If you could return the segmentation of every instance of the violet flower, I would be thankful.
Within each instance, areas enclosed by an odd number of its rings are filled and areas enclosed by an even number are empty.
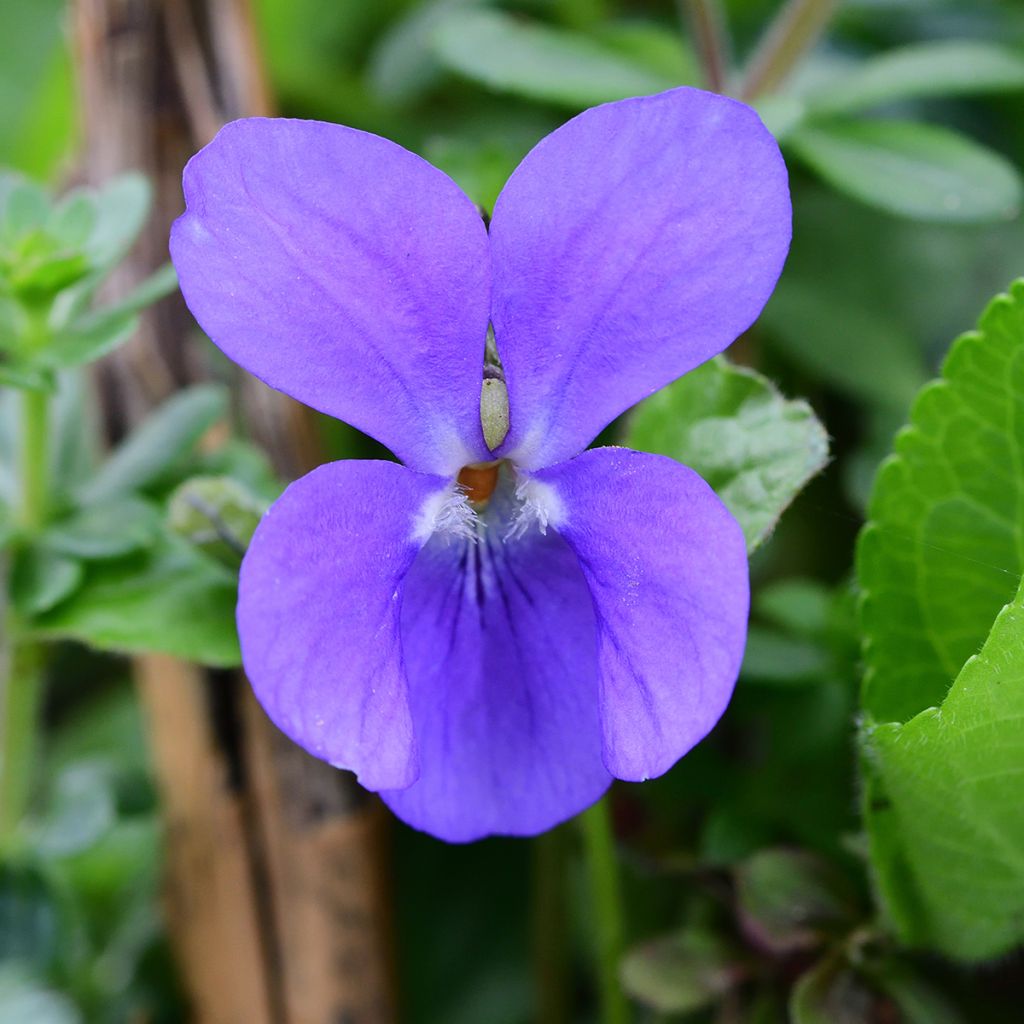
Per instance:
[[[771,292],[788,251],[791,217],[785,168],[775,142],[751,109],[722,96],[684,88],[589,109],[540,142],[512,175],[496,203],[489,230],[474,205],[445,174],[391,142],[350,128],[310,121],[251,119],[231,123],[187,165],[184,181],[187,210],[172,229],[171,250],[187,303],[204,330],[229,357],[272,386],[379,439],[404,462],[344,461],[322,466],[291,485],[263,518],[241,569],[238,623],[245,668],[264,708],[280,728],[314,755],[353,772],[406,822],[450,841],[541,832],[592,804],[616,778],[639,781],[661,774],[711,730],[730,698],[743,653],[748,609],[747,561],[741,529],[700,476],[670,459],[620,448],[584,449],[605,425],[633,404],[719,352],[754,321]],[[491,325],[504,376],[491,366],[485,382],[485,340]]]

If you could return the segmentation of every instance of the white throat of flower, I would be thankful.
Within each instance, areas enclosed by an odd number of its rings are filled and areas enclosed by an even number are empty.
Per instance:
[[[477,541],[482,531],[490,526],[503,527],[502,540],[517,540],[535,528],[544,535],[549,527],[556,528],[566,522],[565,506],[554,487],[515,469],[516,475],[514,493],[514,507],[511,513],[495,521],[482,510],[474,506],[464,488],[457,483],[428,497],[416,517],[413,532],[414,539],[422,544],[434,536],[450,540]]]

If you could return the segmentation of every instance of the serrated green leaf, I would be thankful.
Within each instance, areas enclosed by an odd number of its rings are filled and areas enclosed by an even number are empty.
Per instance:
[[[11,594],[14,605],[23,616],[30,617],[48,611],[65,599],[82,583],[84,567],[74,558],[48,549],[41,545],[32,545],[19,550],[15,558],[11,576]]]
[[[87,506],[48,528],[42,536],[41,543],[51,551],[85,560],[100,560],[122,556],[149,546],[155,542],[159,533],[160,511],[153,505],[131,495]]]
[[[990,42],[967,40],[952,40],[920,43],[889,51],[866,61],[850,74],[807,95],[806,100],[811,115],[847,114],[882,104],[930,97],[980,94],[1024,89],[1024,54]]]
[[[633,448],[669,456],[696,470],[715,490],[743,528],[750,551],[757,547],[769,534],[777,519],[807,481],[826,464],[829,439],[807,403],[784,399],[769,382],[751,370],[733,366],[720,357],[705,364],[641,403],[631,420],[625,443]]]
[[[895,454],[879,471],[869,509],[869,521],[859,540],[857,562],[866,671],[862,707],[879,721],[904,721],[923,709],[939,704],[965,661],[979,649],[997,613],[1012,597],[1024,565],[1024,395],[1024,283],[1014,284],[1009,295],[998,296],[983,314],[977,331],[956,340],[943,366],[942,378],[924,388],[914,405],[909,427],[896,438]]]
[[[876,881],[890,917],[904,942],[916,946],[925,946],[964,960],[990,960],[1024,941],[1024,803],[1019,796],[1024,765],[1024,587],[998,617],[980,653],[967,662],[941,707],[927,709],[906,723],[869,726],[863,738],[872,785],[866,809]]]
[[[583,35],[530,22],[500,11],[458,11],[445,18],[434,31],[434,46],[439,59],[447,67],[491,89],[578,109],[622,98],[659,92],[681,83],[656,73]]]
[[[794,129],[785,138],[792,151],[834,187],[863,202],[898,215],[925,220],[952,222],[985,222],[1012,218],[1018,212],[1021,200],[1021,179],[1016,169],[1004,157],[949,129],[913,122],[887,120],[823,122]]]
[[[228,398],[224,389],[214,385],[198,385],[178,393],[166,402],[137,428],[114,452],[90,481],[85,482],[78,490],[77,497],[81,504],[91,504],[147,487],[190,453],[204,433],[226,413]]]
[[[681,932],[648,941],[628,951],[621,964],[620,975],[623,987],[631,997],[661,1013],[691,1013],[712,1004],[742,980],[744,969],[730,945],[714,932],[701,928],[691,927]]]
[[[122,652],[161,652],[216,666],[235,666],[240,660],[234,619],[237,585],[235,576],[182,541],[165,535],[146,553],[123,559],[94,563],[88,567],[84,581],[73,597],[37,619],[34,626],[40,636],[72,638],[100,649]]]

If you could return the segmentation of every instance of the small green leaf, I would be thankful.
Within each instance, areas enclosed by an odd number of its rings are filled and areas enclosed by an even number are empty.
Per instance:
[[[171,531],[223,564],[237,568],[266,507],[248,488],[230,477],[194,477],[182,483],[171,496],[168,507],[168,525]]]
[[[83,504],[91,504],[147,487],[163,476],[176,464],[183,462],[205,432],[227,412],[227,395],[223,388],[212,385],[198,385],[181,392],[166,402],[134,431],[114,452],[93,477],[78,489],[78,500]]]
[[[785,139],[795,154],[839,190],[866,203],[899,215],[924,220],[954,222],[983,222],[1013,218],[1021,205],[1021,182],[1017,170],[1004,157],[948,129],[912,122],[876,119],[871,121],[837,121],[796,128]]]
[[[23,616],[30,617],[48,611],[60,603],[77,589],[83,580],[83,567],[77,560],[46,548],[40,545],[31,545],[17,551],[11,577],[11,592],[14,605]]]
[[[745,971],[734,950],[717,934],[703,928],[691,927],[681,932],[645,942],[628,952],[622,962],[620,973],[623,988],[633,998],[660,1013],[691,1013],[711,1005],[737,985],[743,978]]]
[[[766,538],[781,514],[808,480],[826,464],[828,449],[827,435],[807,403],[784,399],[769,382],[752,371],[733,366],[720,357],[705,364],[641,403],[633,417],[624,443],[635,448],[672,457],[696,470],[713,488],[742,526],[751,551]]]
[[[172,264],[166,264],[143,282],[118,304],[84,313],[71,324],[57,331],[51,343],[41,355],[47,365],[56,368],[69,368],[93,361],[108,353],[130,338],[138,327],[138,312],[177,289],[177,277]]]
[[[159,531],[160,513],[154,505],[132,496],[126,496],[87,506],[53,525],[43,534],[42,543],[51,551],[85,560],[100,560],[122,556],[149,546],[155,542]]]
[[[971,40],[921,42],[889,51],[866,61],[850,74],[809,94],[806,99],[811,115],[847,114],[882,104],[932,97],[982,94],[994,92],[1024,90],[1024,55],[994,43]]]
[[[434,45],[439,58],[445,66],[494,90],[578,109],[613,100],[659,92],[681,83],[652,71],[586,36],[526,21],[501,12],[460,10],[447,16],[434,31]]]
[[[212,665],[228,667],[237,665],[240,659],[234,620],[236,576],[180,540],[167,536],[147,552],[123,559],[92,563],[75,595],[35,621],[35,628],[40,636],[72,638],[100,649],[122,652],[161,652]]]
[[[905,724],[868,725],[863,738],[870,781],[866,810],[876,882],[892,922],[904,942],[973,962],[997,957],[1024,941],[1024,807],[1020,787],[1024,765],[1024,587],[999,615],[980,653],[967,662],[942,705],[927,709]]]
[[[790,1002],[790,1018],[793,1024],[863,1024],[881,1019],[878,1015],[878,997],[861,977],[839,955],[824,959],[800,977],[792,990]]]
[[[87,254],[93,267],[103,271],[116,263],[127,251],[142,230],[150,209],[152,198],[152,188],[144,175],[137,173],[128,173],[110,181],[95,194],[96,219],[86,247]]]
[[[816,855],[805,851],[785,849],[767,849],[759,852],[739,866],[736,872],[737,898],[744,929],[759,944],[776,953],[786,953],[815,948],[831,938],[839,938],[857,922],[857,902],[848,880],[828,862]]]
[[[965,661],[979,649],[1000,609],[1012,598],[1024,564],[1024,477],[1019,468],[1024,462],[1024,280],[993,301],[981,317],[978,330],[956,340],[944,364],[941,379],[925,387],[914,404],[909,427],[897,437],[894,456],[879,470],[869,508],[869,521],[858,541],[857,570],[862,596],[860,612],[866,670],[862,696],[863,708],[879,721],[904,721],[926,708],[940,704]]]

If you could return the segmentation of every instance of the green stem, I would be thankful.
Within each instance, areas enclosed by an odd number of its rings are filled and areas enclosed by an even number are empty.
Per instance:
[[[725,93],[728,82],[728,47],[723,13],[717,0],[678,0],[681,17],[692,38],[697,57],[701,67],[705,87],[714,92]]]
[[[48,394],[40,391],[25,391],[22,395],[22,451],[21,474],[22,496],[21,519],[23,527],[30,534],[38,531],[45,523],[47,514],[49,465],[49,413]]]
[[[37,738],[39,711],[44,691],[44,649],[39,645],[19,638],[21,627],[16,615],[10,611],[1,618],[5,634],[0,640],[3,675],[0,679],[0,847],[7,846],[24,813],[30,795]],[[21,489],[20,526],[25,537],[30,539],[45,526],[48,515],[50,471],[49,395],[41,391],[27,390],[22,393],[20,481]],[[44,346],[48,339],[45,315],[41,313],[30,318],[26,327],[26,342],[32,347]]]
[[[38,645],[23,644],[8,653],[5,678],[0,693],[0,796],[0,850],[7,847],[24,813],[30,793],[40,704],[43,695],[42,650]]]
[[[602,799],[579,816],[584,843],[595,931],[595,950],[600,992],[602,1024],[629,1024],[629,1008],[619,983],[618,973],[624,942],[624,924],[618,867],[607,799]]]
[[[568,918],[565,893],[566,875],[566,832],[560,828],[537,837],[533,845],[533,920],[533,960],[537,1024],[560,1024],[569,1019],[568,980],[569,961]]]
[[[749,102],[778,89],[795,67],[801,57],[815,45],[828,23],[837,5],[837,0],[788,0],[767,29],[749,62],[739,98]]]

